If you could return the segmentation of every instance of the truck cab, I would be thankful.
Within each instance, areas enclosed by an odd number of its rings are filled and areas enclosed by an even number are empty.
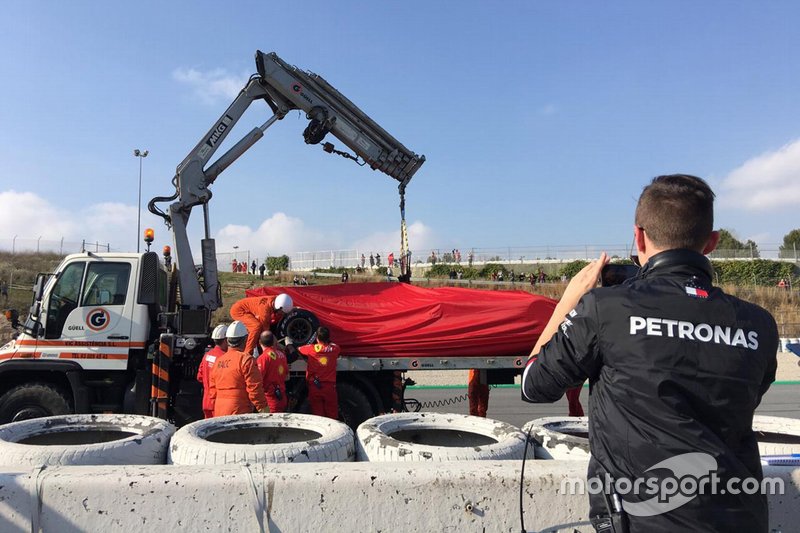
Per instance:
[[[67,255],[53,274],[39,274],[30,311],[19,336],[0,350],[0,423],[67,412],[147,412],[146,398],[137,400],[137,374],[143,374],[139,379],[139,396],[149,392],[145,378],[149,375],[147,349],[158,337],[158,315],[167,309],[167,271],[155,253],[84,253]]]

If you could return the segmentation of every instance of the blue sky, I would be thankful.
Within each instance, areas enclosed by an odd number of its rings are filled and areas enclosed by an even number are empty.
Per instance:
[[[708,179],[718,194],[716,225],[767,247],[798,225],[800,150],[800,71],[798,65],[800,5],[793,2],[472,2],[157,2],[4,2],[2,42],[0,98],[0,248],[10,248],[11,237],[102,241],[120,249],[135,249],[138,164],[132,149],[149,149],[143,168],[143,207],[151,196],[169,194],[175,168],[230,103],[254,69],[254,51],[274,51],[286,61],[324,77],[410,149],[428,158],[407,189],[412,249],[630,243],[633,211],[640,189],[654,175],[685,171]],[[294,112],[267,131],[266,136],[215,182],[210,221],[221,252],[237,246],[273,254],[304,250],[397,248],[399,219],[395,180],[302,143],[304,121]],[[228,145],[271,115],[265,105],[253,105],[230,135]],[[143,226],[155,226],[160,244],[169,238],[162,223],[144,210]]]

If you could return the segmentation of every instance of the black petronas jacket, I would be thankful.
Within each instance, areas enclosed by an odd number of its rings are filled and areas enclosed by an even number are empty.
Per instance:
[[[621,494],[633,531],[766,531],[768,520],[767,500],[763,494],[732,494],[724,485],[732,478],[763,478],[756,438],[751,428],[754,411],[775,377],[778,336],[775,321],[766,310],[729,295],[711,285],[711,265],[701,254],[686,250],[671,250],[652,257],[637,277],[618,286],[595,289],[586,294],[523,374],[522,389],[523,399],[530,402],[554,402],[569,388],[590,380],[589,436],[592,455],[588,475],[604,478],[605,471],[614,479],[640,480],[639,494]],[[689,474],[697,479],[698,490],[692,491],[691,481],[687,481],[687,494],[654,493],[654,487],[670,477],[679,479]],[[606,501],[602,494],[590,495],[591,516],[606,514]],[[665,460],[661,468],[651,468]]]

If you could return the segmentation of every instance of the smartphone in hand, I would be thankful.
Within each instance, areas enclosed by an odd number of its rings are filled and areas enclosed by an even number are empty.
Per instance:
[[[618,285],[629,279],[633,278],[638,274],[640,267],[632,264],[615,264],[609,263],[602,268],[601,275],[601,286],[605,287],[609,286]]]

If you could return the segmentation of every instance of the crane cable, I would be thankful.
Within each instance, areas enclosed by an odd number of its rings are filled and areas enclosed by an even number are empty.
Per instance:
[[[401,267],[400,280],[410,283],[411,277],[410,252],[409,247],[408,232],[405,217],[405,184],[403,183],[399,186],[400,202],[401,226],[400,230],[401,236],[400,263]]]

